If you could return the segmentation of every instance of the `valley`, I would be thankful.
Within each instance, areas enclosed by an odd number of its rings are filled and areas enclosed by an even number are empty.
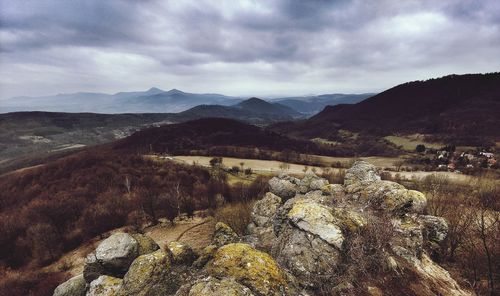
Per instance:
[[[495,131],[478,133],[472,138],[461,129],[439,129],[433,132],[424,127],[387,129],[388,124],[372,114],[357,113],[355,124],[330,108],[358,109],[367,101],[327,108],[310,118],[284,105],[252,98],[230,106],[216,105],[201,105],[179,113],[110,114],[30,112],[0,114],[1,147],[0,184],[0,263],[4,280],[0,281],[0,291],[14,290],[26,293],[39,286],[51,291],[64,279],[87,274],[90,262],[83,257],[106,242],[106,238],[125,234],[144,235],[164,252],[173,252],[171,243],[189,245],[201,260],[213,260],[203,254],[213,247],[223,222],[239,237],[236,241],[248,243],[260,251],[288,250],[275,241],[287,242],[287,236],[268,237],[255,211],[262,211],[259,205],[273,196],[298,201],[297,206],[314,207],[297,213],[308,219],[317,208],[340,215],[337,209],[346,208],[352,217],[338,216],[339,226],[330,222],[320,227],[340,227],[353,253],[358,239],[365,244],[383,244],[386,239],[368,235],[390,235],[381,230],[386,214],[404,224],[398,233],[426,226],[419,219],[446,219],[447,239],[437,242],[433,240],[412,242],[420,245],[426,255],[413,260],[419,264],[438,264],[452,271],[452,278],[440,272],[437,280],[452,286],[456,285],[480,292],[488,289],[479,284],[471,288],[464,283],[476,278],[486,279],[492,269],[470,263],[476,260],[488,263],[487,252],[497,252],[494,226],[497,222],[499,177],[497,143],[499,139]],[[363,232],[357,222],[343,219],[374,219],[377,229]],[[329,236],[321,237],[326,252],[336,254]],[[370,104],[383,104],[388,94],[384,92],[369,99]],[[374,118],[378,121],[379,131],[357,125],[361,122],[370,122]],[[200,272],[194,264],[176,267],[188,274]],[[280,264],[294,270],[294,262],[277,255]],[[404,254],[391,251],[398,264],[407,264]],[[369,253],[378,267],[385,254]],[[302,289],[319,292],[319,283],[312,282]],[[386,272],[376,269],[376,276],[369,279],[382,286],[387,284],[375,277]],[[479,126],[472,115],[464,119],[463,124]],[[363,192],[358,198],[351,184],[358,184]],[[360,173],[367,181],[348,181]],[[282,211],[287,211],[287,201],[275,206]],[[340,263],[344,269],[353,265],[348,259]],[[397,199],[381,203],[371,197]],[[303,231],[303,223],[286,231]],[[496,119],[485,113],[485,120],[494,124]],[[356,272],[366,272],[373,267],[357,267]],[[387,273],[398,290],[398,279]],[[487,230],[488,238],[481,236],[481,227]],[[423,202],[420,194],[425,194],[425,209],[420,207]],[[404,246],[408,252],[414,252],[413,247]],[[414,83],[427,89],[427,83]],[[360,255],[346,253],[344,258]],[[358,213],[358,207],[369,209]],[[294,276],[303,277],[296,269]],[[401,203],[401,208],[391,208]],[[319,252],[313,248],[307,252]]]
[[[332,1],[262,0],[206,1],[0,0],[0,296],[500,296],[500,0],[384,1],[336,0]]]

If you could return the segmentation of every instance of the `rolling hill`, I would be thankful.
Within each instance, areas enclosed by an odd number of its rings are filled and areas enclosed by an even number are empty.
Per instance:
[[[318,152],[319,149],[316,144],[309,141],[293,139],[259,127],[231,119],[221,118],[205,118],[187,122],[151,128],[137,132],[128,137],[113,143],[113,149],[123,151],[137,153],[157,153],[180,154],[188,153],[192,150],[203,150],[219,146],[254,148],[265,149],[277,151],[288,149],[300,152]]]
[[[356,104],[350,105],[343,104],[335,106],[327,106],[323,111],[307,120],[294,124],[277,124],[273,129],[286,133],[309,138],[319,137],[332,139],[336,137],[337,131],[341,129],[372,134],[383,135],[398,133],[408,134],[417,133],[440,135],[458,141],[467,142],[479,137],[492,138],[500,138],[500,87],[500,73],[482,74],[452,75],[430,80],[409,82],[397,86]]]
[[[210,117],[225,118],[236,119],[255,124],[265,125],[271,123],[282,121],[292,120],[305,117],[302,114],[286,106],[275,103],[268,102],[257,98],[251,98],[232,106],[212,105],[200,105],[176,114],[177,121],[184,121]]]
[[[303,116],[299,112],[291,108],[281,104],[268,102],[264,100],[257,98],[253,97],[249,99],[239,103],[233,107],[252,112],[259,114],[264,114],[268,115],[281,117],[286,116],[293,118],[298,118]]]

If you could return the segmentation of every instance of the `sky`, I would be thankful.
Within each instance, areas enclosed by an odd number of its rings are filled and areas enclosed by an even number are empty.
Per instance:
[[[241,96],[267,96],[377,92],[407,81],[419,80],[451,74],[495,72],[500,71],[500,0],[379,0],[375,1],[355,0],[307,0],[219,0],[215,1],[151,0],[134,1],[100,0],[0,0],[0,99],[23,95],[36,96],[83,91],[113,93],[121,91],[146,90],[153,86],[168,90],[174,88],[197,93],[218,93]]]

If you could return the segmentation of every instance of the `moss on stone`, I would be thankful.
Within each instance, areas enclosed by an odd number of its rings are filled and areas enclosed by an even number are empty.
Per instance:
[[[212,261],[207,266],[207,272],[211,275],[217,277],[232,277],[237,281],[248,287],[257,295],[283,295],[290,287],[287,275],[278,265],[270,255],[252,248],[250,245],[241,243],[233,243],[222,247],[217,250]]]

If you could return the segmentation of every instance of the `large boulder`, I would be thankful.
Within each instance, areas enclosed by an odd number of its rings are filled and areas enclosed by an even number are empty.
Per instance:
[[[378,169],[370,163],[363,161],[356,161],[351,168],[347,170],[345,175],[344,182],[345,188],[348,193],[354,193],[376,181],[380,181],[381,179],[378,173]]]
[[[426,208],[426,198],[422,193],[414,190],[408,190],[403,186],[395,182],[389,181],[374,181],[362,189],[358,190],[358,197],[360,201],[377,209],[388,211],[398,214],[413,213],[420,213]]]
[[[278,209],[281,205],[282,199],[278,196],[270,192],[265,194],[264,198],[255,203],[251,214],[252,222],[248,226],[248,232],[250,235],[247,239],[247,241],[259,249],[266,250],[270,250],[275,238],[273,227],[274,218]]]
[[[258,227],[271,227],[273,223],[274,216],[276,213],[277,209],[281,206],[282,200],[280,197],[268,191],[261,200],[255,202],[251,215],[253,224]]]
[[[297,184],[299,180],[295,178],[284,175],[280,175],[279,177],[273,177],[269,182],[270,193],[271,192],[285,200],[289,199],[294,197],[299,189]]]
[[[140,234],[115,233],[100,243],[94,252],[88,254],[85,260],[83,275],[87,283],[89,283],[96,279],[101,275],[107,275],[122,278],[127,271],[131,263],[140,255],[147,254],[159,249],[159,246],[150,237]]]
[[[89,290],[85,296],[116,296],[122,284],[122,280],[118,278],[111,277],[111,276],[102,275],[90,283]]]
[[[276,243],[273,245],[271,254],[275,257],[278,263],[289,270],[299,281],[301,285],[311,287],[315,285],[320,275],[323,279],[331,275],[341,260],[341,252],[336,248],[317,236],[290,225],[286,225],[281,230]]]
[[[175,296],[254,296],[250,289],[240,284],[233,279],[227,278],[218,279],[214,277],[208,276],[208,277],[197,280],[193,283],[187,284],[178,290]]]
[[[302,285],[309,286],[313,286],[316,280],[315,276],[329,276],[332,272],[337,267],[340,260],[342,246],[345,239],[342,231],[341,226],[332,209],[312,199],[305,197],[297,197],[287,201],[279,210],[275,220],[275,232],[278,236],[275,243],[272,247],[272,253],[278,262],[283,266],[290,270],[300,281]]]
[[[171,258],[173,263],[176,264],[185,264],[190,265],[196,260],[197,256],[196,252],[188,245],[187,244],[175,241],[174,241],[167,243],[167,249]]]
[[[325,179],[319,177],[312,172],[307,172],[304,177],[297,182],[298,187],[298,191],[302,194],[304,194],[310,191],[319,190],[323,187],[327,185],[328,185],[329,182]]]
[[[85,280],[82,275],[79,275],[74,277],[59,285],[54,291],[53,296],[85,296],[86,292],[86,284]]]
[[[96,259],[103,265],[105,269],[118,274],[124,274],[130,265],[139,253],[139,244],[135,238],[127,233],[115,233],[100,243],[95,252]]]
[[[84,266],[83,272],[83,276],[86,282],[90,283],[96,279],[100,276],[106,274],[106,271],[103,266],[97,259],[95,253],[96,252],[91,252],[86,256]]]
[[[143,296],[168,295],[176,292],[180,285],[180,280],[177,274],[171,272],[171,262],[168,254],[161,250],[160,250],[144,255],[139,256],[132,264],[123,279],[123,283],[118,295],[121,296]]]
[[[218,249],[213,258],[206,266],[206,270],[209,275],[219,278],[233,278],[239,283],[249,288],[255,295],[262,296],[268,296],[297,295],[296,285],[292,277],[281,268],[269,254],[253,249],[250,245],[241,243],[234,243],[222,247]]]
[[[137,233],[138,234],[131,234],[132,237],[137,241],[138,245],[138,256],[146,254],[151,253],[160,249],[159,245],[150,237],[146,235]]]
[[[341,250],[344,239],[341,228],[335,224],[335,218],[332,209],[309,199],[300,199],[295,202],[287,215],[288,220],[299,229],[317,236],[323,240]]]

